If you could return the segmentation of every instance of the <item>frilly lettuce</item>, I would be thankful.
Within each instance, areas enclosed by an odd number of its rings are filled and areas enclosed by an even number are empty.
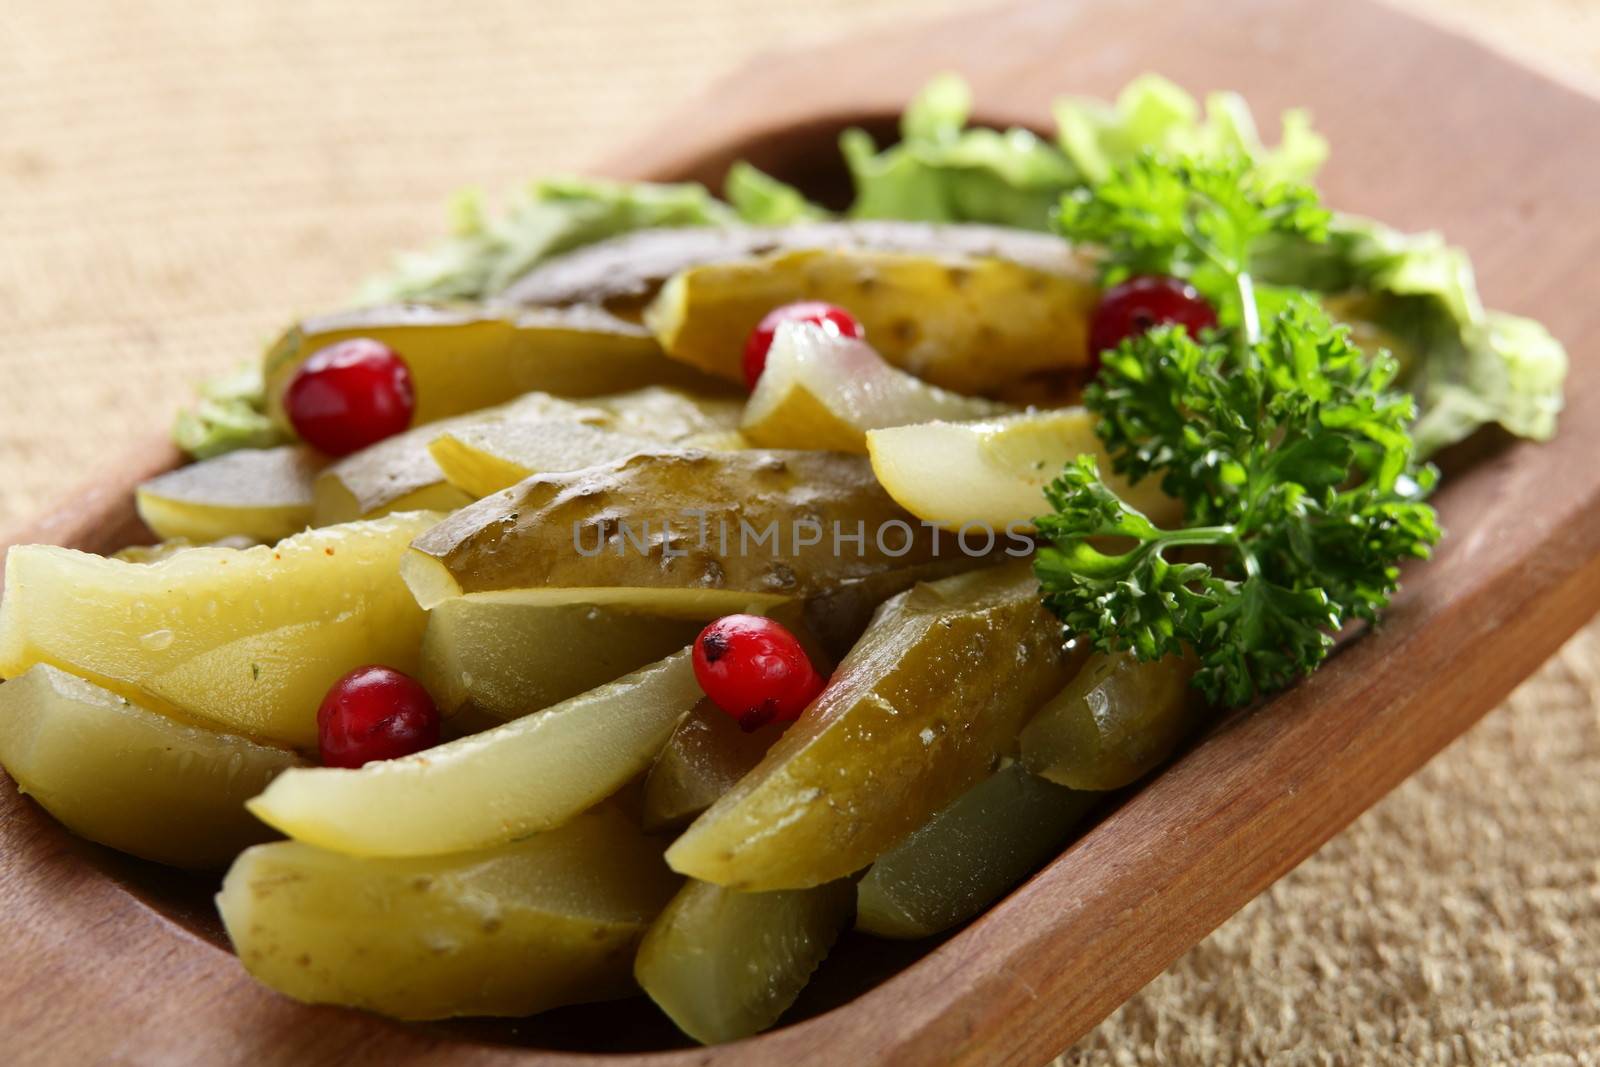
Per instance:
[[[1053,109],[1060,146],[1089,184],[1102,182],[1142,153],[1210,159],[1238,154],[1249,158],[1264,176],[1276,181],[1309,182],[1328,157],[1328,143],[1312,129],[1308,113],[1291,109],[1282,116],[1281,144],[1269,149],[1262,141],[1247,101],[1235,92],[1213,92],[1206,97],[1204,115],[1195,99],[1180,87],[1158,75],[1146,74],[1131,81],[1112,104],[1089,98],[1069,97],[1058,100]]]
[[[856,199],[849,213],[854,218],[949,222],[978,222],[1044,230],[1062,192],[1081,183],[1081,176],[1060,149],[1025,129],[968,128],[972,94],[963,79],[947,73],[934,79],[908,107],[901,120],[901,142],[880,152],[867,131],[852,128],[841,135],[840,146],[854,183]]]
[[[1260,270],[1270,283],[1299,285],[1325,292],[1357,294],[1363,317],[1399,341],[1410,353],[1402,383],[1417,397],[1421,415],[1413,430],[1420,454],[1427,455],[1467,437],[1479,427],[1493,423],[1518,436],[1544,441],[1555,433],[1567,366],[1565,349],[1541,324],[1526,318],[1483,308],[1472,267],[1464,250],[1447,244],[1438,233],[1405,234],[1372,220],[1340,215],[1330,228],[1329,241],[1325,245],[1287,244],[1274,250]]]
[[[831,213],[809,201],[796,188],[770,176],[747,162],[739,161],[731,167],[724,183],[724,194],[741,221],[755,225],[785,225],[828,218]]]
[[[259,363],[252,363],[202,383],[199,389],[200,399],[194,408],[179,412],[172,431],[174,440],[187,454],[202,459],[244,448],[266,448],[284,443],[284,434],[265,412],[262,370]]]
[[[448,301],[477,299],[499,292],[545,258],[597,241],[643,228],[728,224],[738,221],[735,211],[697,183],[660,184],[619,182],[588,178],[562,178],[531,183],[498,218],[490,216],[477,189],[463,192],[451,203],[452,235],[433,248],[400,256],[391,271],[368,281],[358,295],[362,303],[408,300]]]

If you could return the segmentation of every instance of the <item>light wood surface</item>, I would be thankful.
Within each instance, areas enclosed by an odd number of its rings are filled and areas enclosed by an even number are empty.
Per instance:
[[[1107,94],[1141,69],[1158,69],[1196,90],[1227,85],[1245,91],[1262,115],[1306,103],[1339,149],[1323,183],[1332,203],[1410,227],[1439,227],[1472,252],[1491,303],[1541,317],[1571,346],[1574,364],[1563,434],[1548,446],[1497,443],[1460,464],[1438,501],[1449,536],[1435,562],[1415,570],[1380,632],[1351,644],[1310,681],[1262,708],[1235,717],[1110,814],[1062,857],[990,913],[881,984],[835,1008],[743,1044],[642,1056],[647,1063],[1032,1063],[1053,1055],[1429,758],[1511,690],[1600,606],[1600,377],[1593,365],[1600,269],[1593,229],[1592,153],[1600,140],[1600,103],[1545,81],[1469,43],[1370,3],[1247,0],[1221,7],[1207,2],[1037,3],[833,47],[825,63],[809,52],[781,53],[754,65],[611,164],[618,176],[711,178],[741,154],[784,174],[812,179],[840,122],[891,114],[933,70],[966,71],[991,119],[1043,122],[1048,99],[1064,89]],[[27,1062],[389,1063],[451,1055],[457,1062],[618,1062],[618,1058],[528,1051],[601,1038],[614,1047],[647,1048],[667,1035],[636,1005],[584,1010],[516,1028],[407,1027],[351,1012],[299,1007],[253,984],[221,947],[198,888],[74,841],[7,786],[0,794],[0,1031]],[[140,475],[172,462],[155,444],[19,537],[106,551],[137,535],[127,492]],[[902,962],[862,952],[861,966],[824,972],[838,999],[862,973]],[[828,1004],[827,987],[810,997],[812,1008]]]

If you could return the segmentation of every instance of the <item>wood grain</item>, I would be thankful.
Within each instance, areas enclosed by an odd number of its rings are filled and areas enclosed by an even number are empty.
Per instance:
[[[540,1051],[604,1033],[613,1047],[649,1047],[667,1038],[636,1006],[599,1007],[512,1028],[408,1027],[352,1012],[297,1006],[252,983],[219,943],[192,889],[70,838],[7,784],[0,793],[0,1024],[11,1062],[292,1063],[652,1064],[1034,1063],[1060,1051],[1190,946],[1359,814],[1487,711],[1600,607],[1600,377],[1595,361],[1600,304],[1572,296],[1600,291],[1593,180],[1600,105],[1458,38],[1373,3],[1285,0],[1033,3],[811,52],[783,51],[754,64],[601,169],[623,177],[716,179],[740,155],[817,188],[839,182],[830,140],[845,121],[883,122],[932,71],[965,71],[989,119],[1045,124],[1049,99],[1061,91],[1108,94],[1141,69],[1158,69],[1193,89],[1240,88],[1264,115],[1307,104],[1337,148],[1324,183],[1331,202],[1413,228],[1439,227],[1473,253],[1489,303],[1543,318],[1575,356],[1562,435],[1549,445],[1497,444],[1451,480],[1438,500],[1449,535],[1435,562],[1415,569],[1380,632],[1350,644],[1314,678],[1262,708],[1235,716],[1105,818],[1058,860],[988,914],[874,988],[837,1007],[744,1043],[632,1056]],[[104,551],[141,536],[128,493],[140,477],[173,461],[165,446],[153,445],[18,537]],[[849,972],[903,964],[893,957],[825,970],[815,1003],[824,1007],[852,991]]]

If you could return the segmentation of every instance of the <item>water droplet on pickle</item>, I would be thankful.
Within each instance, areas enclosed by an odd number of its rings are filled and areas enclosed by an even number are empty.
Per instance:
[[[147,651],[156,652],[163,651],[171,646],[175,638],[173,631],[169,629],[161,629],[142,635],[139,639],[140,646]]]

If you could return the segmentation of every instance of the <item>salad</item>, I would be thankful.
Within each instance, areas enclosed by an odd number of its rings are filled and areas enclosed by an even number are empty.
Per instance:
[[[496,216],[473,194],[456,202],[454,235],[367,283],[353,308],[295,322],[252,366],[207,384],[174,433],[196,461],[138,487],[137,508],[159,541],[106,558],[39,544],[9,552],[0,621],[0,765],[72,832],[147,860],[222,875],[216,906],[244,968],[287,996],[415,1019],[526,1014],[643,992],[693,1040],[734,1041],[776,1024],[842,935],[929,939],[976,917],[1060,851],[1105,794],[1143,779],[1221,710],[1253,703],[1318,668],[1339,634],[1381,617],[1408,560],[1425,560],[1442,534],[1428,497],[1440,478],[1429,457],[1481,429],[1543,440],[1556,430],[1566,354],[1539,323],[1482,308],[1465,254],[1440,240],[1327,210],[1310,183],[1328,148],[1298,111],[1268,147],[1236,94],[1196,100],[1156,76],[1136,80],[1113,103],[1063,98],[1053,136],[969,127],[967,87],[944,75],[912,102],[892,147],[851,129],[840,139],[856,198],[839,214],[746,164],[732,168],[721,200],[700,186],[541,180]]]

